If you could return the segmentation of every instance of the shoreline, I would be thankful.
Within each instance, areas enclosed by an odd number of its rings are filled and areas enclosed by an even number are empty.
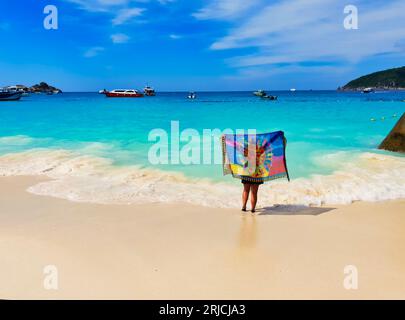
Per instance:
[[[30,186],[28,191],[34,194],[53,197],[83,203],[115,204],[186,203],[213,208],[239,208],[240,196],[240,183],[231,177],[226,181],[215,181],[208,178],[192,178],[178,171],[167,171],[156,168],[133,166],[116,166],[107,158],[84,154],[65,149],[34,149],[17,153],[10,153],[0,157],[0,176],[37,176],[45,179]],[[314,174],[309,177],[295,178],[288,182],[282,178],[261,186],[260,199],[264,206],[272,206],[272,204],[317,206],[324,205],[349,204],[355,201],[379,201],[405,198],[405,186],[402,178],[405,174],[405,162],[402,156],[390,155],[383,153],[362,152],[355,155],[342,151],[322,156],[317,163],[328,163],[336,169],[330,174]]]
[[[258,211],[258,215],[243,214],[234,209],[214,209],[186,204],[106,205],[81,203],[31,194],[25,191],[31,185],[44,180],[40,177],[0,177],[0,253],[2,260],[0,267],[0,298],[7,299],[276,299],[391,299],[405,299],[405,236],[403,232],[405,225],[405,199],[375,203],[359,202],[348,205],[309,208],[282,206]],[[47,265],[58,266],[59,290],[45,290],[42,285],[44,276],[43,269]],[[354,265],[359,269],[359,290],[346,290],[343,286],[345,265]]]

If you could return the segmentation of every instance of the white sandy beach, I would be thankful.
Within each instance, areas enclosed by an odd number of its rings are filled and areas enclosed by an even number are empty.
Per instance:
[[[263,210],[257,215],[245,214],[233,209],[212,209],[182,204],[122,205],[101,205],[69,202],[65,200],[29,194],[26,189],[44,178],[32,177],[1,177],[0,182],[0,298],[9,299],[121,299],[282,299],[286,298],[355,299],[405,299],[405,200],[371,203],[359,202],[345,206],[321,208],[307,208],[281,207]],[[358,290],[346,290],[343,285],[345,265],[355,265],[358,270]],[[55,265],[58,270],[58,290],[45,290],[43,268],[48,265]]]

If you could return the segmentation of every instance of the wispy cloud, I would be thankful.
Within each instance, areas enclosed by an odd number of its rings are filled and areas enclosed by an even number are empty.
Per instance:
[[[113,43],[118,44],[127,43],[129,41],[130,37],[127,35],[122,33],[119,33],[111,35],[111,39]]]
[[[169,37],[170,38],[174,40],[177,40],[182,38],[182,36],[177,34],[170,34]]]
[[[405,21],[403,17],[405,10],[405,2],[401,0],[387,1],[378,6],[364,0],[352,1],[359,7],[359,30],[346,30],[343,26],[343,21],[345,17],[343,10],[345,6],[340,0],[285,0],[272,5],[264,6],[248,18],[240,22],[235,19],[233,28],[229,30],[227,35],[211,44],[211,50],[222,50],[242,48],[250,48],[255,49],[257,53],[244,56],[237,56],[229,60],[232,65],[238,67],[249,67],[270,64],[287,64],[314,61],[343,61],[354,63],[371,56],[388,53],[405,54],[400,45],[404,38],[405,30]]]
[[[65,0],[67,1],[78,5],[81,9],[93,12],[107,12],[118,7],[128,6],[130,4],[131,0]]]
[[[209,4],[191,15],[200,20],[219,19],[227,19],[234,18],[246,13],[247,10],[257,5],[262,0],[212,0]]]
[[[96,13],[105,13],[115,16],[112,20],[112,25],[121,25],[130,21],[134,18],[142,15],[145,10],[144,8],[136,7],[132,7],[133,3],[141,3],[150,2],[147,0],[65,0],[78,5],[80,9]]]
[[[82,55],[86,58],[90,58],[94,57],[98,55],[106,49],[103,47],[92,47],[85,51],[84,55]]]
[[[112,21],[113,25],[121,25],[131,20],[136,17],[141,16],[145,9],[141,8],[132,8],[130,9],[125,9],[119,10],[118,14],[117,15]]]
[[[159,3],[163,5],[164,5],[177,1],[175,0],[158,0]]]

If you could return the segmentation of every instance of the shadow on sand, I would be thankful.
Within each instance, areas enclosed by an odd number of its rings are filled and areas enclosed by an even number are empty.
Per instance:
[[[310,207],[302,205],[273,205],[275,206],[261,208],[257,210],[258,215],[281,215],[285,216],[294,215],[308,215],[317,216],[335,209],[337,208],[315,207]]]

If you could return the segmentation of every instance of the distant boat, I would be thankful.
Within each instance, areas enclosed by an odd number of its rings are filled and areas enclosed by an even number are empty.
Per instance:
[[[22,92],[5,90],[0,90],[0,101],[16,101],[20,99],[22,95]]]
[[[375,90],[372,88],[365,88],[361,91],[364,93],[373,93]]]
[[[296,92],[296,89],[295,88],[291,88],[290,91],[292,92]]]
[[[196,93],[194,92],[190,92],[187,97],[189,99],[196,99],[197,97]]]
[[[100,94],[104,94],[108,91],[105,89],[101,90],[100,89],[98,93]]]
[[[28,96],[29,94],[26,87],[21,85],[17,85],[15,86],[9,86],[2,89],[4,91],[12,92],[16,93],[17,92],[22,94],[22,96]]]
[[[105,90],[103,93],[107,96],[105,97],[118,98],[135,98],[144,97],[144,94],[140,93],[136,90],[132,89],[114,89],[116,90],[109,91]]]
[[[278,98],[277,96],[267,95],[267,94],[261,97],[263,99],[273,100],[277,100]]]
[[[263,90],[258,90],[252,93],[255,94],[253,95],[260,97],[266,96],[268,94]]]
[[[148,86],[147,85],[144,89],[144,94],[147,96],[154,96],[156,95],[155,91],[152,87]]]

